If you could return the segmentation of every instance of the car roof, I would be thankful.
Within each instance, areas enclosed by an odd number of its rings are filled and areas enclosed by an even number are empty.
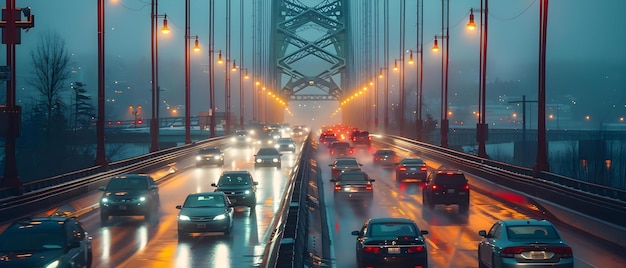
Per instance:
[[[398,218],[388,217],[385,217],[381,218],[373,218],[368,220],[369,224],[384,223],[416,223],[412,220],[407,218]]]
[[[23,226],[36,226],[37,229],[41,229],[58,228],[62,227],[65,223],[72,222],[78,222],[77,218],[73,216],[69,217],[59,216],[52,216],[48,217],[41,217],[25,218],[15,221],[11,226],[7,227],[7,230],[17,228],[21,230]]]
[[[259,153],[263,152],[267,152],[278,153],[278,150],[276,148],[270,147],[262,147],[264,148],[260,148],[258,152]]]
[[[152,177],[148,174],[144,174],[138,173],[140,174],[128,174],[120,175],[112,177],[112,179],[137,179],[141,178],[146,179],[146,178],[150,178]]]
[[[230,175],[243,174],[250,175],[252,174],[248,171],[246,170],[234,170],[230,171],[224,171],[223,170],[222,175]]]
[[[530,219],[504,219],[506,220],[501,220],[501,222],[508,226],[532,225],[550,226],[554,226],[553,225],[550,221],[546,220]]]
[[[225,193],[220,191],[215,191],[213,192],[206,192],[192,193],[188,194],[188,197],[193,196],[198,196],[215,195],[225,195]]]

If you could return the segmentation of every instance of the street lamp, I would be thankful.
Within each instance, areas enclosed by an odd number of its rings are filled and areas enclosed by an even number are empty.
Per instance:
[[[385,81],[385,86],[384,101],[383,99],[384,105],[384,116],[383,114],[384,122],[384,128],[386,132],[388,130],[389,120],[389,96],[388,79],[389,71],[387,67],[381,67],[379,71],[379,78],[383,79],[384,77]],[[385,70],[385,73],[383,73],[383,70]]]
[[[244,115],[245,111],[244,106],[244,85],[243,80],[246,79],[246,81],[249,77],[247,68],[241,68],[240,66],[241,73],[240,71],[239,87],[240,91],[239,93],[240,97],[239,98],[239,104],[240,110],[239,115],[239,123],[240,129],[243,129],[244,123]]]
[[[170,31],[167,25],[167,15],[158,15],[158,0],[152,0],[151,21],[151,46],[152,86],[151,93],[152,97],[150,130],[151,136],[151,143],[150,152],[154,152],[159,150],[158,138],[159,132],[159,102],[160,96],[158,81],[158,37],[156,29],[156,25],[158,22],[158,18],[163,17],[163,26],[161,30],[163,34],[168,34]]]
[[[488,0],[481,0],[481,7],[478,11],[482,12],[480,27],[480,49],[479,92],[479,114],[478,121],[476,126],[478,147],[477,155],[480,157],[487,158],[488,156],[486,152],[486,142],[488,130],[488,126],[486,122],[486,76],[488,29]],[[468,29],[473,30],[477,27],[474,21],[473,7],[470,11],[469,21],[467,25]]]
[[[210,106],[209,112],[210,122],[209,127],[210,133],[210,137],[213,138],[215,137],[216,124],[215,119],[216,115],[215,102],[214,77],[214,68],[213,53],[219,53],[217,61],[221,65],[223,62],[221,49],[217,52],[213,50],[209,50],[209,63],[208,68],[209,76]],[[210,4],[212,5],[213,3],[211,0]],[[212,45],[211,41],[210,43],[211,47]],[[212,32],[210,35],[212,36]]]
[[[133,125],[134,129],[135,127],[136,129],[139,122],[138,121],[138,115],[142,114],[141,113],[142,106],[141,105],[135,106],[131,106],[133,105],[129,106],[129,109],[131,113],[134,117]]]
[[[441,86],[441,112],[440,110],[441,122],[440,132],[441,140],[441,146],[447,149],[448,145],[448,131],[449,127],[448,116],[448,55],[448,35],[441,35],[435,36],[434,45],[432,50],[436,52],[439,51],[438,40],[437,38],[439,38],[446,41],[441,43],[444,50],[445,48],[445,53],[442,53]]]
[[[196,52],[200,51],[198,36],[197,35],[194,37],[189,35],[189,25],[188,27],[189,17],[187,13],[187,23],[185,41],[185,144],[191,144],[190,126],[191,124],[190,117],[191,119],[190,108],[190,59],[189,44],[189,40],[195,38],[194,46],[193,50]],[[187,0],[187,5],[189,1]],[[187,9],[189,9],[188,5]]]
[[[225,117],[226,124],[225,129],[225,133],[228,134],[230,133],[230,128],[231,124],[230,120],[231,108],[231,102],[230,77],[230,72],[231,72],[235,72],[238,70],[238,66],[236,64],[236,60],[232,60],[227,57],[226,56],[226,60],[222,60],[221,63],[225,63],[227,70],[226,68],[225,75],[225,88],[226,90],[225,99],[226,104]],[[220,63],[219,59],[217,63]],[[230,71],[228,69],[230,65]],[[221,54],[220,57],[221,59]],[[232,61],[232,66],[231,64]]]
[[[400,110],[399,127],[400,131],[399,135],[404,136],[405,134],[405,76],[405,71],[406,63],[413,65],[414,63],[412,50],[409,50],[409,55],[410,55],[409,59],[405,63],[405,58],[404,53],[402,53],[400,59],[394,59],[394,70],[397,71],[398,69],[398,60],[401,64],[400,69],[400,80],[399,103],[399,112]]]

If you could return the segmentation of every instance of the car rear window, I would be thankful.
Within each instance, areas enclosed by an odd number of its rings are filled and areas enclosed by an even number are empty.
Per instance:
[[[555,239],[559,239],[559,236],[553,226],[547,225],[522,225],[518,226],[507,226],[507,229],[506,229],[509,239],[514,240],[536,240]]]
[[[420,159],[406,159],[402,161],[402,164],[409,165],[420,165],[424,164],[424,161]]]
[[[355,161],[357,160],[337,160],[335,165],[338,166],[356,166],[359,164]]]
[[[338,149],[345,149],[350,147],[351,146],[347,143],[343,142],[336,142],[338,143],[333,143],[332,146],[333,148]]]
[[[370,230],[370,236],[417,236],[418,231],[416,229],[412,224],[404,223],[386,223],[382,224],[379,223],[375,224],[371,224],[369,228]]]
[[[467,181],[463,174],[448,174],[442,173],[440,174],[439,174],[434,178],[435,182],[439,183],[452,184],[463,184],[467,183]]]
[[[365,181],[368,179],[367,176],[366,176],[362,174],[345,174],[345,173],[340,176],[340,180],[343,181]]]

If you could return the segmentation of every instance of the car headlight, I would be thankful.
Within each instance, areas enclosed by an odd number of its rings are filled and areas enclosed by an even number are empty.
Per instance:
[[[234,137],[232,137],[231,140],[232,142],[236,142],[238,140]]]
[[[100,200],[104,203],[107,203],[109,201],[108,198],[105,197]]]
[[[252,192],[249,190],[248,190],[244,191],[245,196],[246,195],[248,195]]]
[[[146,197],[142,196],[139,198],[140,203],[141,202],[145,202],[146,201]]]
[[[199,161],[203,159],[202,158],[201,156],[197,156],[196,159],[197,160]]]
[[[222,157],[218,155],[213,157],[215,158],[213,159],[219,159]]]
[[[183,221],[190,221],[190,217],[185,215],[179,215],[178,218],[178,220]]]
[[[246,142],[250,142],[252,139],[249,137],[247,137],[246,140]]]
[[[262,161],[262,159],[258,158],[256,160],[257,163],[261,163]]]
[[[276,163],[280,161],[279,160],[278,158],[274,158],[273,157],[272,162]]]
[[[50,263],[49,264],[44,267],[46,268],[54,268],[58,267],[58,266],[60,262],[59,260],[55,260],[54,262]]]
[[[213,220],[222,220],[226,219],[226,215],[225,214],[221,214],[216,216],[215,216]]]
[[[277,144],[274,146],[277,150],[279,147],[279,145]]]
[[[295,146],[293,144],[289,144],[289,147],[292,148]]]

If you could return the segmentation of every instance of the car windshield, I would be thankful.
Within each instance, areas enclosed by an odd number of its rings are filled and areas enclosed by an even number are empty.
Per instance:
[[[183,207],[188,208],[213,207],[225,207],[225,200],[223,196],[219,195],[192,195],[187,198],[183,206]]]
[[[560,238],[554,227],[549,225],[521,225],[519,226],[507,226],[507,234],[510,240],[537,240],[556,239]]]
[[[275,149],[269,148],[263,148],[258,151],[257,155],[278,155],[277,151]]]
[[[218,185],[250,185],[251,180],[249,176],[239,175],[225,175],[219,178]]]
[[[340,178],[341,181],[367,181],[368,179],[367,175],[360,173],[351,174],[343,173]]]
[[[54,231],[49,229],[45,230],[39,229],[21,228],[17,231],[9,230],[2,234],[0,241],[0,252],[18,252],[53,249],[61,249],[65,247],[65,233],[61,230]]]
[[[219,154],[222,152],[218,149],[201,149],[200,152],[202,154]]]
[[[294,141],[290,138],[282,138],[277,142],[282,143],[288,144],[286,143],[291,143]]]
[[[467,183],[465,177],[461,174],[455,174],[451,175],[445,174],[439,174],[435,179],[436,183],[456,184],[463,184]]]
[[[146,178],[143,178],[139,177],[141,178],[114,178],[110,180],[108,184],[106,189],[109,190],[134,190],[147,189],[148,185]]]
[[[378,223],[374,224],[370,224],[369,229],[369,236],[375,237],[380,236],[417,236],[418,232],[413,224],[405,223]]]

